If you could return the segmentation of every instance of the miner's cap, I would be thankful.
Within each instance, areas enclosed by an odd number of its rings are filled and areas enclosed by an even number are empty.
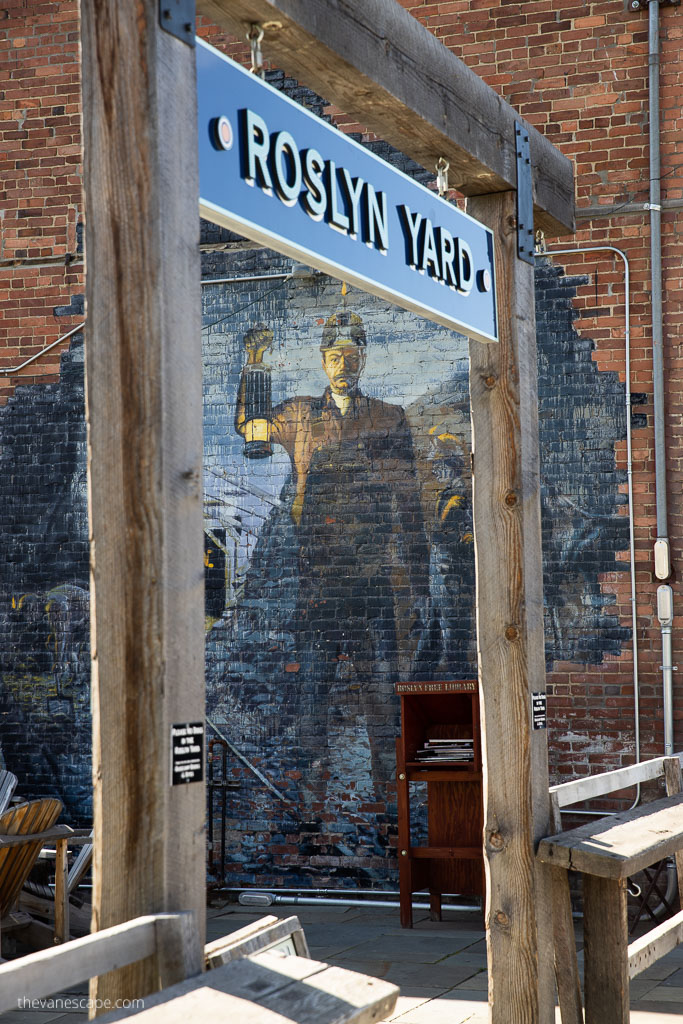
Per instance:
[[[334,314],[327,319],[323,328],[320,349],[322,353],[333,348],[340,348],[350,345],[354,345],[364,349],[367,343],[363,322],[360,316],[353,312],[342,311]]]

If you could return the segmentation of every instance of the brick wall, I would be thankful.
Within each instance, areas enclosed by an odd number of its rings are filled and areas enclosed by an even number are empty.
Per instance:
[[[356,793],[343,795],[331,772],[325,799],[308,794],[308,816],[293,812],[307,752],[298,740],[283,752],[280,729],[301,729],[302,677],[281,654],[283,620],[270,630],[273,608],[282,620],[297,607],[295,572],[269,577],[269,565],[287,563],[286,455],[249,467],[249,481],[277,500],[260,519],[251,506],[249,528],[231,512],[224,523],[217,514],[220,473],[233,475],[242,455],[232,419],[242,331],[251,317],[277,325],[277,398],[315,392],[309,370],[317,353],[314,323],[339,304],[333,283],[320,280],[272,292],[238,290],[254,306],[235,315],[234,302],[205,288],[206,346],[207,512],[216,516],[206,542],[210,712],[220,718],[231,699],[236,706],[246,755],[273,774],[288,806],[263,787],[243,764],[234,821],[251,821],[234,865],[245,877],[306,873],[297,856],[315,855],[315,877],[387,879],[390,819],[358,765],[373,761],[361,707],[352,744],[344,738],[354,703],[329,702],[322,710],[309,689],[306,728],[311,736],[326,734],[348,752]],[[551,768],[555,776],[572,776],[631,761],[634,751],[624,434],[624,281],[621,260],[610,252],[543,261],[537,268],[550,707]],[[579,231],[572,241],[547,239],[548,247],[617,245],[630,260],[635,518],[642,750],[647,755],[662,750],[661,659],[651,548],[655,534],[648,214],[640,208],[647,199],[647,13],[608,3],[499,3],[455,0],[445,3],[403,3],[576,163]],[[68,341],[18,373],[0,377],[7,502],[1,528],[11,553],[4,571],[0,625],[14,652],[3,664],[1,749],[26,775],[36,698],[39,744],[45,764],[75,815],[88,813],[82,632],[85,610],[84,520],[81,488],[82,425],[60,433],[63,416],[78,418],[78,345],[60,366]],[[6,2],[0,56],[3,203],[0,224],[0,367],[13,367],[80,322],[84,289],[80,236],[83,214],[79,146],[78,45],[75,0]],[[683,532],[677,497],[680,490],[681,299],[680,155],[681,26],[677,8],[662,6],[662,164],[666,383],[670,514],[675,607],[681,599],[677,571]],[[366,374],[376,397],[405,408],[414,430],[416,471],[426,495],[434,461],[415,424],[436,410],[424,398],[436,384],[441,330],[430,326],[418,390],[396,381],[407,336],[423,337],[412,319],[353,295],[373,329],[374,354],[385,362],[392,380]],[[441,593],[439,644],[422,646],[455,673],[471,669],[471,567],[459,546],[463,537],[429,529],[432,594]],[[208,276],[290,265],[278,257],[228,251],[204,257]],[[389,156],[390,151],[339,112],[300,90],[296,94]],[[450,379],[449,416],[464,408],[467,379],[456,364]],[[247,49],[205,25],[202,33],[243,60]],[[346,834],[331,832],[335,802],[348,813]],[[54,657],[56,621],[75,623]],[[675,683],[676,742],[681,744],[681,691]],[[277,661],[278,690],[258,680]],[[46,724],[48,698],[61,703],[56,721]],[[62,439],[66,448],[50,467],[50,446]],[[231,240],[213,228],[204,233],[204,243]],[[13,499],[13,481],[22,480],[23,507]],[[58,716],[74,714],[76,740]],[[295,83],[274,72],[274,83],[296,90]],[[675,617],[674,651],[680,643],[681,618]],[[302,818],[310,841],[299,850]],[[232,318],[214,328],[207,323],[220,315]],[[62,502],[50,512],[52,490]]]
[[[32,356],[83,320],[83,306],[71,300],[84,292],[80,225],[83,213],[80,131],[80,95],[78,5],[74,0],[5,0],[0,15],[0,260],[0,402],[6,401],[16,385],[57,380],[60,353],[68,346],[68,340],[15,375],[6,372]]]

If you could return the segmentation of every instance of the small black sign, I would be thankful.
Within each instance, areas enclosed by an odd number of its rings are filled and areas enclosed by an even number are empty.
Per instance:
[[[203,781],[204,751],[204,722],[195,722],[191,723],[175,724],[171,726],[171,784],[175,785]]]
[[[532,693],[532,707],[533,729],[535,730],[547,728],[547,696],[543,691],[538,693]]]

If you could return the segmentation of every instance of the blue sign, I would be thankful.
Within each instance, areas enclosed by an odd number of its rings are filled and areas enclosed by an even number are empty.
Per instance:
[[[207,219],[480,341],[497,341],[497,331],[492,233],[478,222],[353,141],[198,38],[197,43],[199,140],[200,214]]]

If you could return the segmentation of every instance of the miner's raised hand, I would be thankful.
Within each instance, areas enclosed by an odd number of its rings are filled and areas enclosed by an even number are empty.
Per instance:
[[[247,365],[261,364],[265,353],[271,348],[274,336],[273,331],[263,323],[257,323],[250,328],[246,333],[243,340],[247,355]]]

